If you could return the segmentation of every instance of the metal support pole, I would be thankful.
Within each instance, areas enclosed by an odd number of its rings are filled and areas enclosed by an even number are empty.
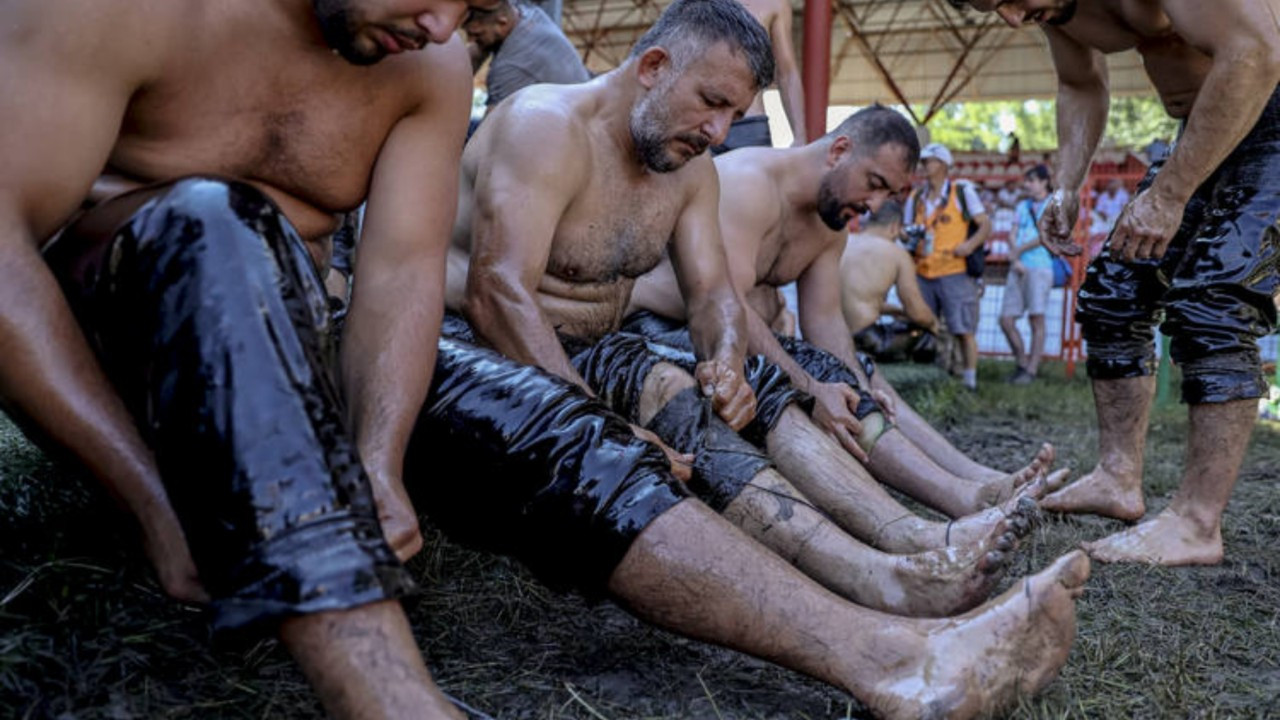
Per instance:
[[[830,81],[831,29],[833,23],[832,0],[806,0],[804,11],[804,32],[802,70],[803,74],[802,81],[805,99],[806,135],[811,141],[825,134]]]

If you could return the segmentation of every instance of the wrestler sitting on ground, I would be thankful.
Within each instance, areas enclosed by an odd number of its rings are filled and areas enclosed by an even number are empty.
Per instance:
[[[904,317],[914,325],[937,335],[941,332],[940,322],[924,299],[919,287],[914,261],[910,253],[896,242],[902,231],[902,206],[895,201],[886,201],[877,209],[861,218],[859,232],[848,234],[840,261],[841,307],[848,332],[855,338],[886,314]],[[886,305],[889,290],[896,287],[900,306]]]
[[[802,148],[780,149],[747,148],[715,158],[721,184],[719,217],[733,281],[743,296],[759,283],[776,287],[798,279],[800,329],[807,341],[775,337],[764,318],[753,310],[747,313],[749,348],[782,368],[795,386],[814,396],[813,420],[882,481],[956,518],[1020,496],[1035,499],[1064,482],[1066,472],[1044,473],[1053,453],[1047,444],[1028,467],[1011,475],[980,466],[953,448],[880,379],[888,410],[873,397],[863,369],[872,370],[869,361],[857,359],[841,313],[839,262],[845,241],[843,228],[853,214],[878,205],[906,184],[919,152],[913,129],[897,112],[878,106],[857,112],[826,136]],[[670,261],[637,280],[631,309],[651,311],[630,317],[623,327],[678,347],[687,345],[687,333],[677,324],[651,315],[683,319],[686,306]]]
[[[466,51],[453,34],[468,6],[459,0],[326,0],[17,0],[4,4],[0,35],[0,156],[5,157],[0,184],[0,349],[0,398],[25,428],[86,466],[138,519],[148,553],[167,593],[189,600],[212,598],[214,628],[275,633],[300,664],[331,716],[364,718],[459,717],[432,683],[397,598],[413,586],[381,532],[372,489],[398,486],[405,444],[428,388],[442,308],[444,253],[456,203],[456,177],[472,87]],[[338,216],[368,198],[359,282],[336,367],[320,272]],[[406,524],[386,527],[406,554],[419,542],[411,513]],[[99,184],[99,205],[74,215],[103,167],[117,179]]]
[[[905,619],[868,610],[827,592],[697,500],[669,473],[670,463],[657,446],[634,435],[629,422],[652,420],[655,427],[676,427],[709,442],[699,449],[693,483],[749,530],[803,565],[824,569],[831,553],[850,553],[850,542],[776,475],[762,477],[769,462],[728,428],[707,430],[717,412],[738,425],[751,419],[751,389],[744,384],[740,309],[727,282],[715,218],[717,184],[712,163],[701,154],[769,76],[770,62],[763,30],[732,0],[678,0],[670,5],[621,67],[584,85],[528,87],[500,106],[478,131],[465,154],[460,251],[450,257],[448,298],[474,321],[476,337],[519,359],[474,346],[467,321],[457,314],[447,318],[430,395],[413,439],[406,473],[416,491],[433,497],[429,509],[447,531],[516,555],[546,580],[612,596],[639,616],[676,631],[750,652],[847,689],[885,717],[915,718],[929,712],[962,718],[1008,706],[1018,689],[1034,692],[1066,659],[1073,627],[1073,603],[1089,570],[1083,554],[1073,552],[1000,599],[958,620]],[[694,332],[704,354],[697,381],[647,355],[643,338],[612,335],[634,276],[657,263],[670,240],[695,309]],[[465,478],[426,474],[445,452],[464,459],[472,470]],[[882,580],[884,595],[905,590],[891,571],[864,584],[873,591]],[[595,387],[627,420],[592,397]],[[555,334],[556,326],[575,350],[570,357]],[[778,412],[762,401],[761,414]],[[814,439],[833,443],[814,428]]]
[[[1262,374],[1258,340],[1276,330],[1277,314],[1270,297],[1280,289],[1280,6],[1276,0],[1150,0],[1120,3],[1097,0],[967,0],[975,9],[996,12],[1011,26],[1039,23],[1048,42],[1059,82],[1057,186],[1041,218],[1041,241],[1053,252],[1080,254],[1071,236],[1077,220],[1079,196],[1107,120],[1109,100],[1105,54],[1135,49],[1168,114],[1184,120],[1177,144],[1163,161],[1154,163],[1117,220],[1103,250],[1089,265],[1078,306],[1098,420],[1099,460],[1093,471],[1045,500],[1046,510],[1091,512],[1132,522],[1144,517],[1143,468],[1149,413],[1155,392],[1155,326],[1171,341],[1169,354],[1182,371],[1182,397],[1189,407],[1187,451],[1181,486],[1169,504],[1152,519],[1086,546],[1096,559],[1173,565],[1221,563],[1224,554],[1221,522],[1256,420],[1257,402],[1269,386]]]
[[[502,124],[476,134],[464,155],[463,190],[450,258],[448,306],[468,316],[480,340],[512,358],[540,366],[597,394],[634,424],[646,425],[682,453],[704,447],[706,431],[726,436],[712,442],[724,452],[702,456],[693,484],[719,509],[737,497],[754,474],[765,471],[780,484],[784,477],[809,499],[857,538],[888,551],[910,553],[956,546],[1007,547],[1013,539],[1001,539],[1006,513],[1015,516],[1008,529],[1019,535],[1025,532],[1028,508],[1011,499],[1006,507],[950,523],[926,522],[896,502],[851,458],[809,420],[785,375],[754,357],[747,374],[761,404],[759,418],[743,432],[770,451],[770,458],[696,411],[699,398],[694,386],[715,387],[714,378],[742,376],[741,308],[727,279],[715,216],[714,169],[708,157],[699,158],[686,167],[674,165],[660,141],[673,135],[685,161],[702,153],[705,140],[719,130],[711,119],[684,129],[667,118],[688,104],[733,116],[731,99],[721,88],[689,99],[663,85],[641,96],[628,116],[642,142],[636,151],[657,173],[598,139],[550,135],[542,142],[529,142],[531,116],[571,102],[595,104],[618,84],[596,84],[581,96],[557,87],[526,90],[520,102],[491,118]],[[654,266],[670,243],[690,298],[694,352],[684,353],[615,331],[635,277]],[[854,577],[846,566],[852,556],[833,552],[820,569],[829,585],[843,587]],[[745,423],[732,404],[720,414],[736,429]],[[545,159],[562,151],[568,159],[553,169]],[[620,132],[601,119],[588,124],[610,134]],[[636,64],[646,82],[651,71],[641,57]],[[662,72],[663,83],[693,82]],[[704,427],[683,427],[680,422],[701,420]],[[684,63],[700,73],[709,63]],[[776,460],[781,477],[769,469]]]

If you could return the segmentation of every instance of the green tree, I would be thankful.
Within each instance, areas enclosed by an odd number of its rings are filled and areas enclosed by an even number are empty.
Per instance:
[[[1028,100],[955,103],[946,105],[928,124],[933,140],[958,150],[982,149],[1006,150],[1010,141],[1009,132],[1016,133],[1024,150],[1051,150],[1057,147],[1055,101]],[[1158,99],[1150,96],[1113,97],[1103,140],[1104,145],[1141,148],[1157,137],[1171,138],[1176,132],[1178,122],[1168,117]],[[925,108],[917,108],[917,115],[923,115]]]

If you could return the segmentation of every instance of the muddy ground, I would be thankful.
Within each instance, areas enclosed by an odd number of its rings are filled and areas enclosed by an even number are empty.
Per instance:
[[[285,653],[272,640],[249,645],[211,644],[203,613],[163,599],[127,529],[104,495],[34,450],[0,415],[0,718],[106,719],[159,718],[313,718],[322,713]],[[428,528],[426,550],[409,565],[424,590],[405,604],[438,683],[479,718],[860,718],[857,705],[844,693],[744,656],[649,629],[616,607],[547,592],[512,562],[455,546]],[[1220,568],[1174,569],[1097,566],[1079,605],[1079,635],[1063,675],[1040,696],[1024,701],[1012,718],[1280,718],[1280,426],[1260,423],[1226,517],[1227,560]],[[1023,463],[1043,438],[1057,443],[1061,464],[1087,469],[1096,456],[1091,399],[1084,381],[1066,382],[1059,367],[1052,378],[1035,386],[1014,388],[1000,383],[1009,366],[991,362],[982,366],[982,390],[973,397],[925,369],[890,369],[906,397],[969,453],[993,465],[1012,468]],[[1186,428],[1184,407],[1158,408],[1151,426],[1146,478],[1150,512],[1163,508],[1176,484]],[[1013,574],[1032,572],[1080,542],[1121,529],[1121,523],[1090,517],[1049,518],[1026,545]]]

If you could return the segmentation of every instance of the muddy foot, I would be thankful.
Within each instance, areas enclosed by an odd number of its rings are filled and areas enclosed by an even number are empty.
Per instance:
[[[1130,478],[1112,474],[1099,465],[1092,472],[1067,486],[1044,497],[1038,502],[1041,508],[1048,511],[1068,513],[1091,513],[1127,521],[1140,519],[1145,512],[1140,478]]]
[[[997,713],[1017,700],[1019,694],[1033,694],[1052,681],[1066,660],[1075,635],[1075,603],[1089,574],[1089,558],[1078,550],[1062,557],[1038,574],[1027,578],[998,598],[955,619],[932,621],[919,648],[899,649],[905,659],[890,666],[890,676],[875,685],[863,700],[882,718],[970,718],[982,713]]]
[[[1102,562],[1136,562],[1169,566],[1192,565],[1216,565],[1222,562],[1224,551],[1220,528],[1206,533],[1202,526],[1166,509],[1153,518],[1134,527],[1082,546],[1092,558]]]
[[[978,494],[984,503],[984,507],[991,507],[1009,500],[1022,488],[1048,472],[1052,466],[1055,456],[1054,447],[1049,443],[1043,443],[1040,449],[1027,466],[1013,473],[999,475],[984,482],[982,491]]]
[[[1025,507],[1022,500],[1029,500],[1038,504],[1041,499],[1064,488],[1067,483],[1070,471],[1068,467],[1045,474],[1040,474],[1017,490],[1013,497],[1002,505],[1001,509],[1008,513],[1012,513],[1021,505]]]
[[[1003,523],[994,527],[987,538],[972,547],[950,547],[918,554],[897,556],[892,579],[906,599],[897,606],[885,609],[896,614],[918,617],[947,617],[969,610],[989,598],[992,591],[1002,578],[1015,557],[1021,539]]]

